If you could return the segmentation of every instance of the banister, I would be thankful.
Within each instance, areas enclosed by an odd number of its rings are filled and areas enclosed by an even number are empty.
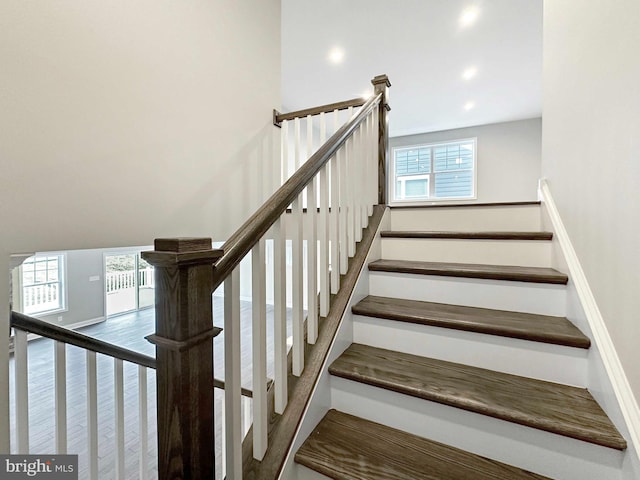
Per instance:
[[[350,120],[333,134],[331,138],[322,146],[264,203],[262,207],[251,216],[222,246],[223,254],[214,265],[213,280],[213,290],[218,287],[240,262],[251,249],[285,211],[291,203],[339,149],[360,124],[379,103],[383,96],[382,92],[370,98]]]
[[[366,103],[366,99],[362,98],[356,98],[348,100],[314,107],[286,113],[281,113],[274,110],[274,125],[280,127],[283,120],[290,120],[301,117],[305,117],[309,115],[316,115],[322,113],[328,113],[337,110],[343,110],[352,107],[358,107],[362,106]]]
[[[98,353],[154,369],[156,368],[156,362],[155,358],[121,347],[112,344],[41,320],[12,310],[11,315],[11,327],[75,346]]]
[[[147,368],[156,369],[156,359],[150,356],[91,337],[44,321],[12,310],[11,315],[11,327],[17,329],[98,353],[147,367]],[[226,383],[222,380],[214,378],[212,384],[215,388],[224,389]],[[253,398],[253,392],[249,389],[242,387],[241,394],[246,397]]]

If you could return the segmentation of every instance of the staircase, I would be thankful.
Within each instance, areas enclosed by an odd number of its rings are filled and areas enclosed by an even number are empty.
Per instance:
[[[330,366],[331,408],[296,453],[298,479],[428,479],[433,480],[492,479],[621,480],[620,466],[627,443],[587,389],[587,356],[591,341],[565,317],[567,275],[551,268],[551,233],[541,231],[540,204],[525,203],[391,209],[389,229],[381,232],[381,259],[369,263],[369,295],[353,306],[353,342]]]

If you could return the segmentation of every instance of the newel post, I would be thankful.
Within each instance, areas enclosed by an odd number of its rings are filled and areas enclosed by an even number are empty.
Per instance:
[[[222,330],[213,326],[212,307],[213,264],[222,254],[222,250],[212,250],[210,238],[155,239],[154,251],[143,252],[141,256],[155,268],[155,299],[156,333],[146,338],[156,346],[158,466],[158,479],[163,480],[179,478],[188,479],[212,479],[215,471],[213,361],[213,338]]]
[[[387,112],[391,110],[388,103],[389,97],[389,88],[391,85],[387,75],[378,75],[371,80],[374,87],[374,94],[382,93],[383,95],[378,108],[378,199],[379,204],[383,205],[387,204],[387,173],[388,143],[388,119]]]

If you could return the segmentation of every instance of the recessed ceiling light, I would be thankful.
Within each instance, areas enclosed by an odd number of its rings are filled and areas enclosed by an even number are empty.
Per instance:
[[[475,107],[475,102],[471,101],[468,101],[464,106],[464,108],[467,112]]]
[[[466,27],[472,25],[477,19],[479,15],[480,11],[477,6],[471,6],[464,9],[459,19],[459,22],[462,27]]]
[[[339,47],[334,47],[329,51],[328,58],[331,63],[337,64],[341,63],[344,59],[345,53],[343,49]]]
[[[477,68],[472,66],[464,70],[463,75],[462,73],[462,78],[466,80],[469,80],[475,76],[477,72]]]

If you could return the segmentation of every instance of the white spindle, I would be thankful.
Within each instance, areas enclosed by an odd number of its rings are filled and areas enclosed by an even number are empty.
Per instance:
[[[125,426],[124,417],[124,383],[123,360],[114,358],[114,406],[115,428],[116,452],[116,479],[125,479],[125,450],[124,446],[125,434],[124,430]]]
[[[268,430],[267,392],[266,347],[266,292],[265,277],[266,273],[265,258],[265,240],[261,239],[252,251],[252,349],[253,365],[252,369],[253,399],[253,454],[255,459],[261,461],[266,451],[268,442],[267,438]],[[250,415],[245,413],[245,421],[250,421]],[[245,403],[250,405],[250,401]]]
[[[224,341],[225,363],[225,418],[226,440],[226,478],[230,480],[238,480],[242,478],[242,440],[241,407],[241,347],[240,336],[241,332],[240,319],[240,277],[238,266],[224,282]]]
[[[138,405],[139,427],[139,475],[140,479],[144,480],[148,478],[148,410],[147,406],[148,402],[147,395],[147,368],[139,364],[138,369]]]
[[[251,410],[252,402],[250,397],[241,396],[241,403],[242,425],[242,436],[244,437],[251,427],[252,422],[251,417]]]
[[[56,341],[54,345],[55,391],[55,405],[56,427],[55,439],[56,443],[56,454],[67,454],[67,411],[66,388],[66,345],[62,342]]]
[[[356,238],[358,242],[362,240],[362,230],[367,224],[367,212],[366,207],[367,199],[365,194],[366,192],[366,166],[367,162],[366,151],[366,123],[369,117],[368,115],[364,120],[362,125],[358,129],[358,169],[360,173],[357,177],[357,208],[356,215],[360,215]]]
[[[329,186],[328,182],[329,162],[320,170],[320,200],[319,227],[318,231],[319,235],[320,261],[319,267],[320,271],[320,316],[325,317],[328,315],[330,298],[329,283],[329,216],[328,212],[329,208]],[[320,115],[320,143],[324,144],[326,140],[326,121],[324,111]]]
[[[88,446],[89,478],[92,480],[98,478],[98,433],[97,402],[97,368],[96,353],[87,349],[86,354],[87,403],[87,426]]]
[[[317,194],[318,174],[311,181],[308,186],[307,193],[307,216],[308,220],[307,225],[308,234],[307,247],[307,284],[308,288],[307,301],[307,339],[309,344],[315,344],[318,333],[318,313],[317,308],[318,284],[317,268],[318,264],[317,227],[318,218],[317,205]],[[313,149],[313,128],[311,116],[307,116],[307,155]]]
[[[347,218],[348,214],[348,187],[346,167],[346,145],[344,145],[337,151],[338,163],[338,179],[339,203],[339,268],[340,274],[346,274],[348,266],[348,222]]]
[[[287,392],[287,333],[286,329],[287,321],[286,288],[286,235],[284,219],[280,217],[274,224],[273,228],[274,238],[274,390],[274,406],[276,413],[282,414],[286,407],[288,399]]]
[[[379,164],[378,166],[379,158],[378,159],[379,151],[378,152],[379,145],[379,112],[378,108],[374,108],[373,127],[372,126],[373,133],[373,137],[372,141],[373,145],[372,160],[372,166],[373,182],[371,182],[373,191],[372,196],[374,205],[378,203],[379,187]]]
[[[300,376],[304,368],[304,336],[303,313],[303,234],[302,193],[300,193],[293,202],[292,209],[291,222],[292,230],[291,234],[292,248],[292,312],[293,316],[292,321],[293,338],[292,353],[292,371],[294,376]],[[294,119],[294,152],[295,168],[298,169],[301,163],[300,140],[300,118]]]
[[[338,166],[340,158],[337,151],[330,161],[331,175],[330,186],[331,194],[330,231],[330,248],[331,256],[330,260],[331,268],[331,293],[336,294],[340,287],[340,262],[339,258],[340,250],[339,246],[340,230],[340,224],[339,220],[340,214],[339,170]],[[334,131],[338,129],[338,110],[334,111]]]
[[[15,334],[14,341],[15,375],[16,391],[15,406],[16,404],[17,448],[17,453],[22,454],[29,454],[29,407],[28,384],[28,357],[27,332],[20,330],[14,330]]]
[[[345,190],[347,203],[347,251],[349,257],[353,257],[355,253],[356,239],[356,217],[355,212],[356,194],[355,187],[357,174],[356,165],[357,145],[355,139],[355,131],[346,142],[345,147],[344,178],[346,186]],[[348,112],[348,118],[352,118],[353,114],[353,107],[349,107]]]

